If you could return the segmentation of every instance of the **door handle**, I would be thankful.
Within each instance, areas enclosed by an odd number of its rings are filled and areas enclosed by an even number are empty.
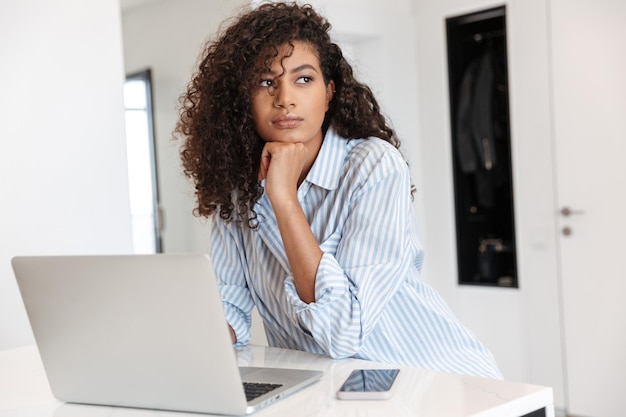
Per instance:
[[[560,210],[560,214],[564,217],[568,217],[572,215],[580,215],[584,214],[584,211],[582,210],[574,210],[566,206]]]

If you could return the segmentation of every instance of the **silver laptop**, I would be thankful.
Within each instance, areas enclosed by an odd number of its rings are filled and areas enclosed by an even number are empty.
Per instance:
[[[53,256],[49,257],[16,257],[11,261],[53,394],[61,401],[77,403],[234,415],[248,414],[321,378],[322,371],[238,367],[235,349],[232,345],[211,261],[207,255],[189,254],[160,254],[152,255]],[[277,387],[268,393],[247,401],[243,382],[266,384]]]

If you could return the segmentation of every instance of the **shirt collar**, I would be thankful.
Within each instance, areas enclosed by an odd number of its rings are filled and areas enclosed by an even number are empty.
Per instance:
[[[309,182],[325,189],[332,190],[336,188],[338,184],[342,170],[343,161],[345,157],[348,140],[341,137],[330,127],[325,136],[321,147],[317,157],[306,178]]]

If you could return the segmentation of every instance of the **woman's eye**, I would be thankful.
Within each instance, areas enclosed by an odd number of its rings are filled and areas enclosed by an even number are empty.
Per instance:
[[[303,84],[305,84],[310,82],[314,79],[312,77],[306,76],[301,76],[303,77],[299,77],[296,81],[296,83]]]
[[[261,80],[259,84],[260,86],[266,88],[272,86],[273,82],[271,79],[263,79],[265,80]]]

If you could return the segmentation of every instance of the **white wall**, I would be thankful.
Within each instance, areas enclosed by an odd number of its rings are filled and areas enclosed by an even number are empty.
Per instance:
[[[123,73],[119,0],[57,0],[53,2],[30,0],[3,0],[0,4],[0,51],[2,58],[0,69],[0,109],[2,149],[0,153],[0,173],[2,204],[0,210],[0,349],[32,343],[32,337],[10,265],[10,258],[20,255],[110,253],[127,253],[131,251],[131,243],[122,94]]]
[[[547,7],[548,0],[511,0],[508,4],[509,60],[509,71],[512,138],[516,213],[516,230],[518,245],[521,309],[522,320],[519,328],[524,338],[524,380],[530,382],[554,387],[555,406],[561,410],[566,404],[565,366],[563,361],[562,316],[560,302],[562,297],[559,279],[559,256],[557,236],[554,166],[555,157],[553,146],[553,112],[551,100],[549,31],[551,25]]]

